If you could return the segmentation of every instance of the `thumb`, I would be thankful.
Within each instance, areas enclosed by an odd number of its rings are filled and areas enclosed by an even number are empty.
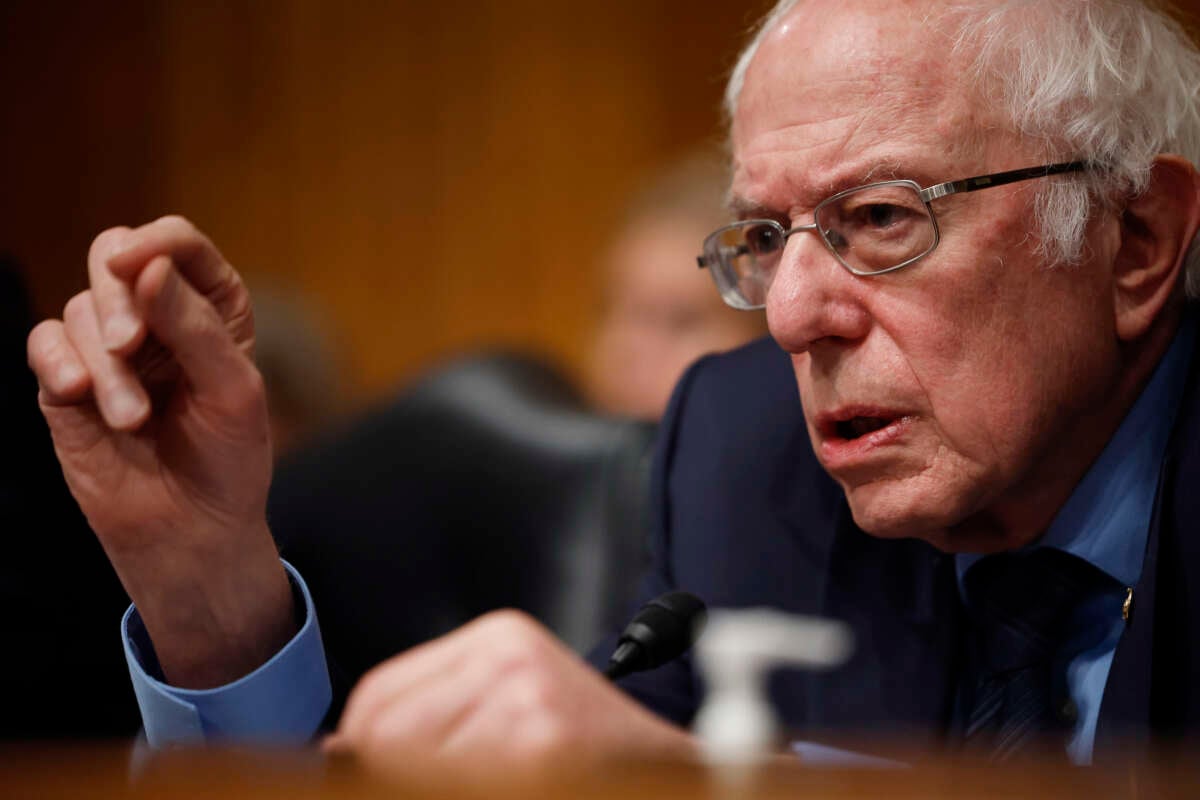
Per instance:
[[[172,355],[182,371],[194,397],[214,402],[227,412],[244,413],[263,399],[262,380],[251,358],[253,325],[248,302],[243,313],[228,320],[223,319],[211,302],[183,278],[169,257],[160,255],[151,261],[139,276],[135,288],[135,297],[154,336]]]

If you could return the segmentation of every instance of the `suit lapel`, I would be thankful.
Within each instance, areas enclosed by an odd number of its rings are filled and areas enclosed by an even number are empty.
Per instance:
[[[1161,522],[1162,490],[1161,485],[1156,498],[1141,576],[1133,589],[1133,603],[1126,626],[1116,649],[1103,695],[1094,748],[1095,752],[1123,750],[1131,748],[1144,749],[1149,737],[1151,677],[1153,672],[1156,591],[1158,583],[1158,563]]]
[[[1194,534],[1200,514],[1200,443],[1200,346],[1193,355],[1191,372],[1166,457],[1151,523],[1143,571],[1135,587],[1131,617],[1114,656],[1104,694],[1096,738],[1096,750],[1147,746],[1152,732],[1157,738],[1194,731],[1200,721],[1200,701],[1195,688],[1200,680],[1200,661],[1193,654],[1200,639],[1200,592],[1187,590],[1200,584],[1200,539]]]

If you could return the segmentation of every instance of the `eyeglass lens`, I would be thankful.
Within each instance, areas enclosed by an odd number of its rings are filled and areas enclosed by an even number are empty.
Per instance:
[[[827,246],[845,266],[855,273],[870,274],[886,271],[925,255],[935,246],[937,237],[935,224],[916,189],[909,183],[875,185],[838,194],[821,203],[814,211],[815,222]],[[713,242],[725,280],[717,280],[723,294],[734,294],[740,307],[757,307],[763,305],[787,237],[782,226],[773,221],[754,220],[722,230]]]

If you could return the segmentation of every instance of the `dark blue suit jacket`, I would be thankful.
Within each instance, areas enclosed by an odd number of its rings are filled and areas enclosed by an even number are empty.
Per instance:
[[[839,487],[822,471],[810,447],[789,359],[772,341],[763,340],[731,353],[698,361],[679,384],[660,433],[653,487],[656,504],[653,535],[654,567],[642,590],[643,601],[675,587],[693,592],[713,607],[773,606],[787,611],[843,619],[855,630],[856,651],[848,665],[827,674],[784,672],[771,685],[775,707],[796,736],[813,739],[864,734],[922,749],[937,749],[952,733],[960,658],[962,618],[953,558],[918,540],[877,540],[856,528]],[[1200,547],[1200,414],[1195,364],[1163,469],[1143,575],[1135,591],[1134,611],[1115,656],[1101,710],[1096,747],[1147,740],[1151,734],[1195,733],[1200,727],[1200,659],[1194,649],[1200,638],[1200,590]],[[687,656],[656,670],[624,679],[621,685],[644,704],[682,725],[691,722],[702,692]],[[611,652],[611,639],[595,651],[598,663]]]

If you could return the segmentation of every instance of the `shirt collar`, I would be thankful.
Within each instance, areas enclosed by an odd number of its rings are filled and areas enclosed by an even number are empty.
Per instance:
[[[1128,587],[1134,585],[1140,576],[1162,461],[1185,385],[1196,336],[1196,321],[1189,313],[1147,385],[1111,439],[1057,515],[1044,536],[1031,547],[1055,547],[1086,560]],[[961,553],[955,560],[960,583],[965,572],[982,555]]]

